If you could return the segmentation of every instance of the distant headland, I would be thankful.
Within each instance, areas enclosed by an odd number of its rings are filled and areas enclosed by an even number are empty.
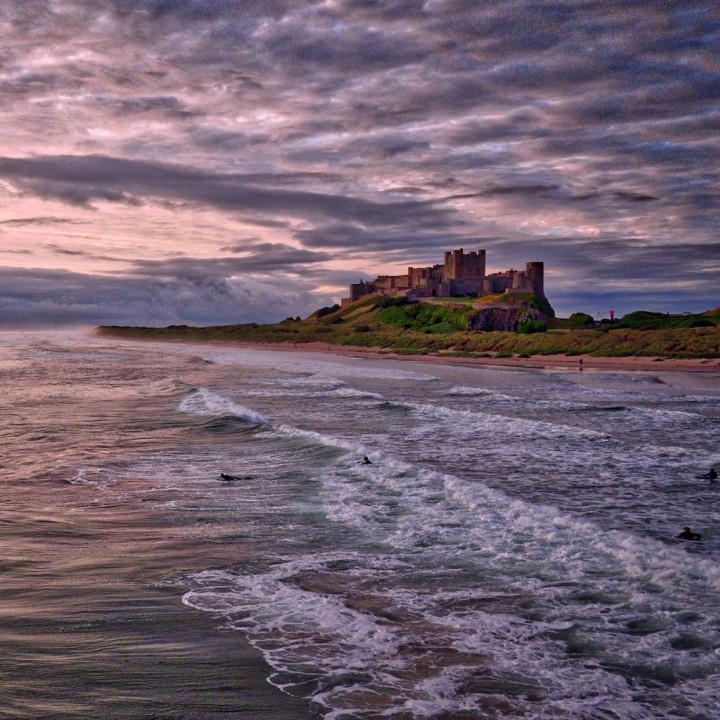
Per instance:
[[[554,366],[572,359],[581,369],[591,364],[607,365],[610,359],[634,358],[634,365],[668,361],[665,366],[694,363],[693,369],[718,372],[720,355],[720,308],[697,314],[678,314],[638,311],[617,319],[596,321],[588,313],[574,313],[568,318],[557,318],[545,295],[543,262],[528,262],[524,271],[511,270],[487,275],[485,271],[485,251],[466,253],[461,249],[446,252],[444,264],[421,268],[410,267],[407,274],[378,276],[375,280],[350,285],[350,295],[339,304],[321,308],[306,318],[291,317],[274,324],[251,323],[204,327],[175,325],[163,328],[106,326],[98,328],[99,335],[132,339],[272,345],[281,348],[366,352],[395,357],[402,356],[495,363],[526,364],[531,367]]]
[[[423,268],[410,267],[405,275],[380,275],[373,280],[350,285],[349,296],[336,305],[321,308],[306,318],[289,317],[279,323],[194,327],[183,325],[155,328],[105,326],[98,329],[99,334],[134,339],[267,344],[295,349],[300,347],[353,350],[395,355],[498,361],[545,357],[606,358],[645,358],[651,361],[674,360],[710,361],[720,357],[720,308],[703,313],[675,315],[638,311],[617,319],[596,322],[591,315],[579,312],[567,318],[558,318],[545,295],[543,262],[528,262],[524,271],[510,270],[486,275],[486,250],[465,253],[463,248],[445,252],[445,263]]]

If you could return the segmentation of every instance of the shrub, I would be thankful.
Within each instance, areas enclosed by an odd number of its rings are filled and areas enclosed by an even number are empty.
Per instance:
[[[470,325],[467,313],[465,309],[425,303],[401,303],[396,302],[381,311],[377,319],[382,323],[408,330],[414,330],[420,332],[429,332],[433,334],[442,334],[468,330]]]
[[[539,320],[527,320],[518,324],[518,333],[523,334],[544,333],[547,329],[547,324]]]
[[[323,307],[316,312],[316,318],[320,318],[338,311],[340,309],[340,305],[336,304],[335,305]]]
[[[592,327],[594,324],[594,320],[592,316],[586,313],[578,312],[571,315],[567,323],[570,328],[579,328]]]
[[[410,302],[407,297],[403,296],[402,297],[380,296],[373,299],[372,304],[375,307],[380,309],[406,305]]]
[[[684,322],[681,321],[677,327],[686,328],[715,327],[715,323],[707,319],[702,318],[693,317]]]

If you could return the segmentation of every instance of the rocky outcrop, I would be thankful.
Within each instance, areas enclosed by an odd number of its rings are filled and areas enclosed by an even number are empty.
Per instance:
[[[503,305],[498,305],[480,309],[471,319],[471,330],[480,331],[504,331],[517,332],[521,324],[536,321],[547,324],[548,318],[545,314],[535,309],[527,307],[515,307]]]

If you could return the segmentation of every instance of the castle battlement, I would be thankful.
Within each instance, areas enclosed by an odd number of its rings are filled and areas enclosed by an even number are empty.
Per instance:
[[[369,282],[361,281],[350,285],[349,297],[341,299],[343,306],[369,295],[405,296],[412,300],[426,297],[477,297],[501,293],[512,294],[527,293],[544,299],[544,262],[528,262],[524,271],[511,269],[486,275],[486,249],[466,253],[461,248],[444,252],[445,263],[421,268],[409,267],[407,274],[393,276],[384,274]]]

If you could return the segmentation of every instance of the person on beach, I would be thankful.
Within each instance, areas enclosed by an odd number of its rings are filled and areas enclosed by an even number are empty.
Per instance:
[[[583,369],[583,358],[580,358],[579,361],[579,370],[582,371]]]
[[[681,533],[676,536],[677,539],[687,540],[691,540],[695,541],[701,539],[701,534],[693,532],[690,527],[684,527]]]

